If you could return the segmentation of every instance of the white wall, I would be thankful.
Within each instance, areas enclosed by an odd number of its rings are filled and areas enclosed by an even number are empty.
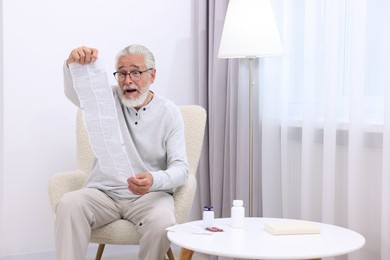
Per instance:
[[[57,172],[75,169],[74,117],[76,109],[63,95],[62,72],[62,65],[72,48],[82,45],[89,45],[99,49],[100,58],[106,61],[108,74],[113,71],[114,56],[119,49],[131,43],[140,43],[150,48],[156,54],[157,78],[152,88],[156,93],[171,99],[179,104],[197,104],[197,91],[195,83],[195,65],[194,0],[111,0],[73,0],[61,1],[39,0],[3,0],[3,40],[0,45],[3,44],[4,72],[3,90],[0,94],[4,108],[0,116],[4,129],[0,134],[3,140],[4,164],[0,182],[2,202],[0,208],[3,213],[1,234],[6,238],[0,245],[0,257],[11,255],[54,250],[53,227],[47,193],[47,182],[49,177]]]
[[[3,94],[3,66],[1,65],[0,68],[0,145],[0,199],[0,245],[4,244],[3,239],[3,231],[2,233],[3,227],[3,220],[2,222],[3,216],[3,167],[4,165],[3,160],[4,156],[3,147],[3,136],[4,138],[3,129]],[[3,64],[3,30],[2,32],[3,25],[3,21],[4,20],[0,19],[0,64],[2,64]],[[4,13],[3,12],[3,2],[4,1],[0,0],[0,14]],[[0,257],[1,255],[1,246],[0,248]]]

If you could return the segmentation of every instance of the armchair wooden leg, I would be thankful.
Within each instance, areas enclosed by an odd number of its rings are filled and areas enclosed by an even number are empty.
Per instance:
[[[171,260],[175,260],[171,247],[170,247],[167,252],[168,259]]]
[[[95,260],[101,260],[102,255],[105,247],[105,244],[99,244],[99,245],[96,255]]]
[[[168,256],[168,260],[175,260],[175,256],[174,256],[171,248],[169,248],[166,256]],[[164,255],[164,260],[166,260],[165,256]]]
[[[189,249],[183,248],[181,248],[179,258],[179,260],[191,260],[192,258],[192,254],[193,256],[194,251]]]

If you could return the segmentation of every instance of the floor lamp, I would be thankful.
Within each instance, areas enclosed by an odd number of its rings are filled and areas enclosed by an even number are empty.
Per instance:
[[[253,217],[253,97],[253,90],[255,86],[255,81],[253,77],[253,69],[254,63],[258,57],[262,57],[273,56],[282,54],[282,46],[272,8],[271,4],[269,0],[230,0],[228,6],[224,24],[220,46],[218,56],[220,58],[244,58],[248,59],[249,69],[249,157],[249,217]]]

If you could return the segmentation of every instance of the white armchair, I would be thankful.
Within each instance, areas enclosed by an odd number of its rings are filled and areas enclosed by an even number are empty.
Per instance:
[[[202,147],[206,120],[206,112],[202,107],[194,105],[180,106],[185,125],[185,139],[190,173],[186,184],[176,189],[173,195],[175,203],[175,210],[176,220],[178,224],[186,222],[192,207],[194,197],[196,189],[196,174]],[[49,197],[53,212],[55,218],[55,213],[54,208],[64,194],[82,187],[91,169],[94,156],[90,145],[85,127],[82,118],[80,109],[77,114],[76,131],[77,166],[78,170],[69,172],[64,172],[58,173],[51,177],[48,184]],[[100,244],[95,259],[100,260],[104,250],[105,244],[126,245],[139,245],[139,238],[133,224],[126,220],[118,220],[93,230],[91,236],[90,242]],[[167,253],[170,260],[174,258],[170,248]]]

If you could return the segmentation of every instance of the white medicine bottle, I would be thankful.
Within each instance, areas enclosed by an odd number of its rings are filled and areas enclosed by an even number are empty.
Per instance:
[[[233,206],[231,209],[231,227],[236,228],[244,228],[245,210],[243,206],[243,200],[233,200]]]
[[[213,206],[204,206],[203,211],[203,228],[209,228],[214,226],[214,213]]]

